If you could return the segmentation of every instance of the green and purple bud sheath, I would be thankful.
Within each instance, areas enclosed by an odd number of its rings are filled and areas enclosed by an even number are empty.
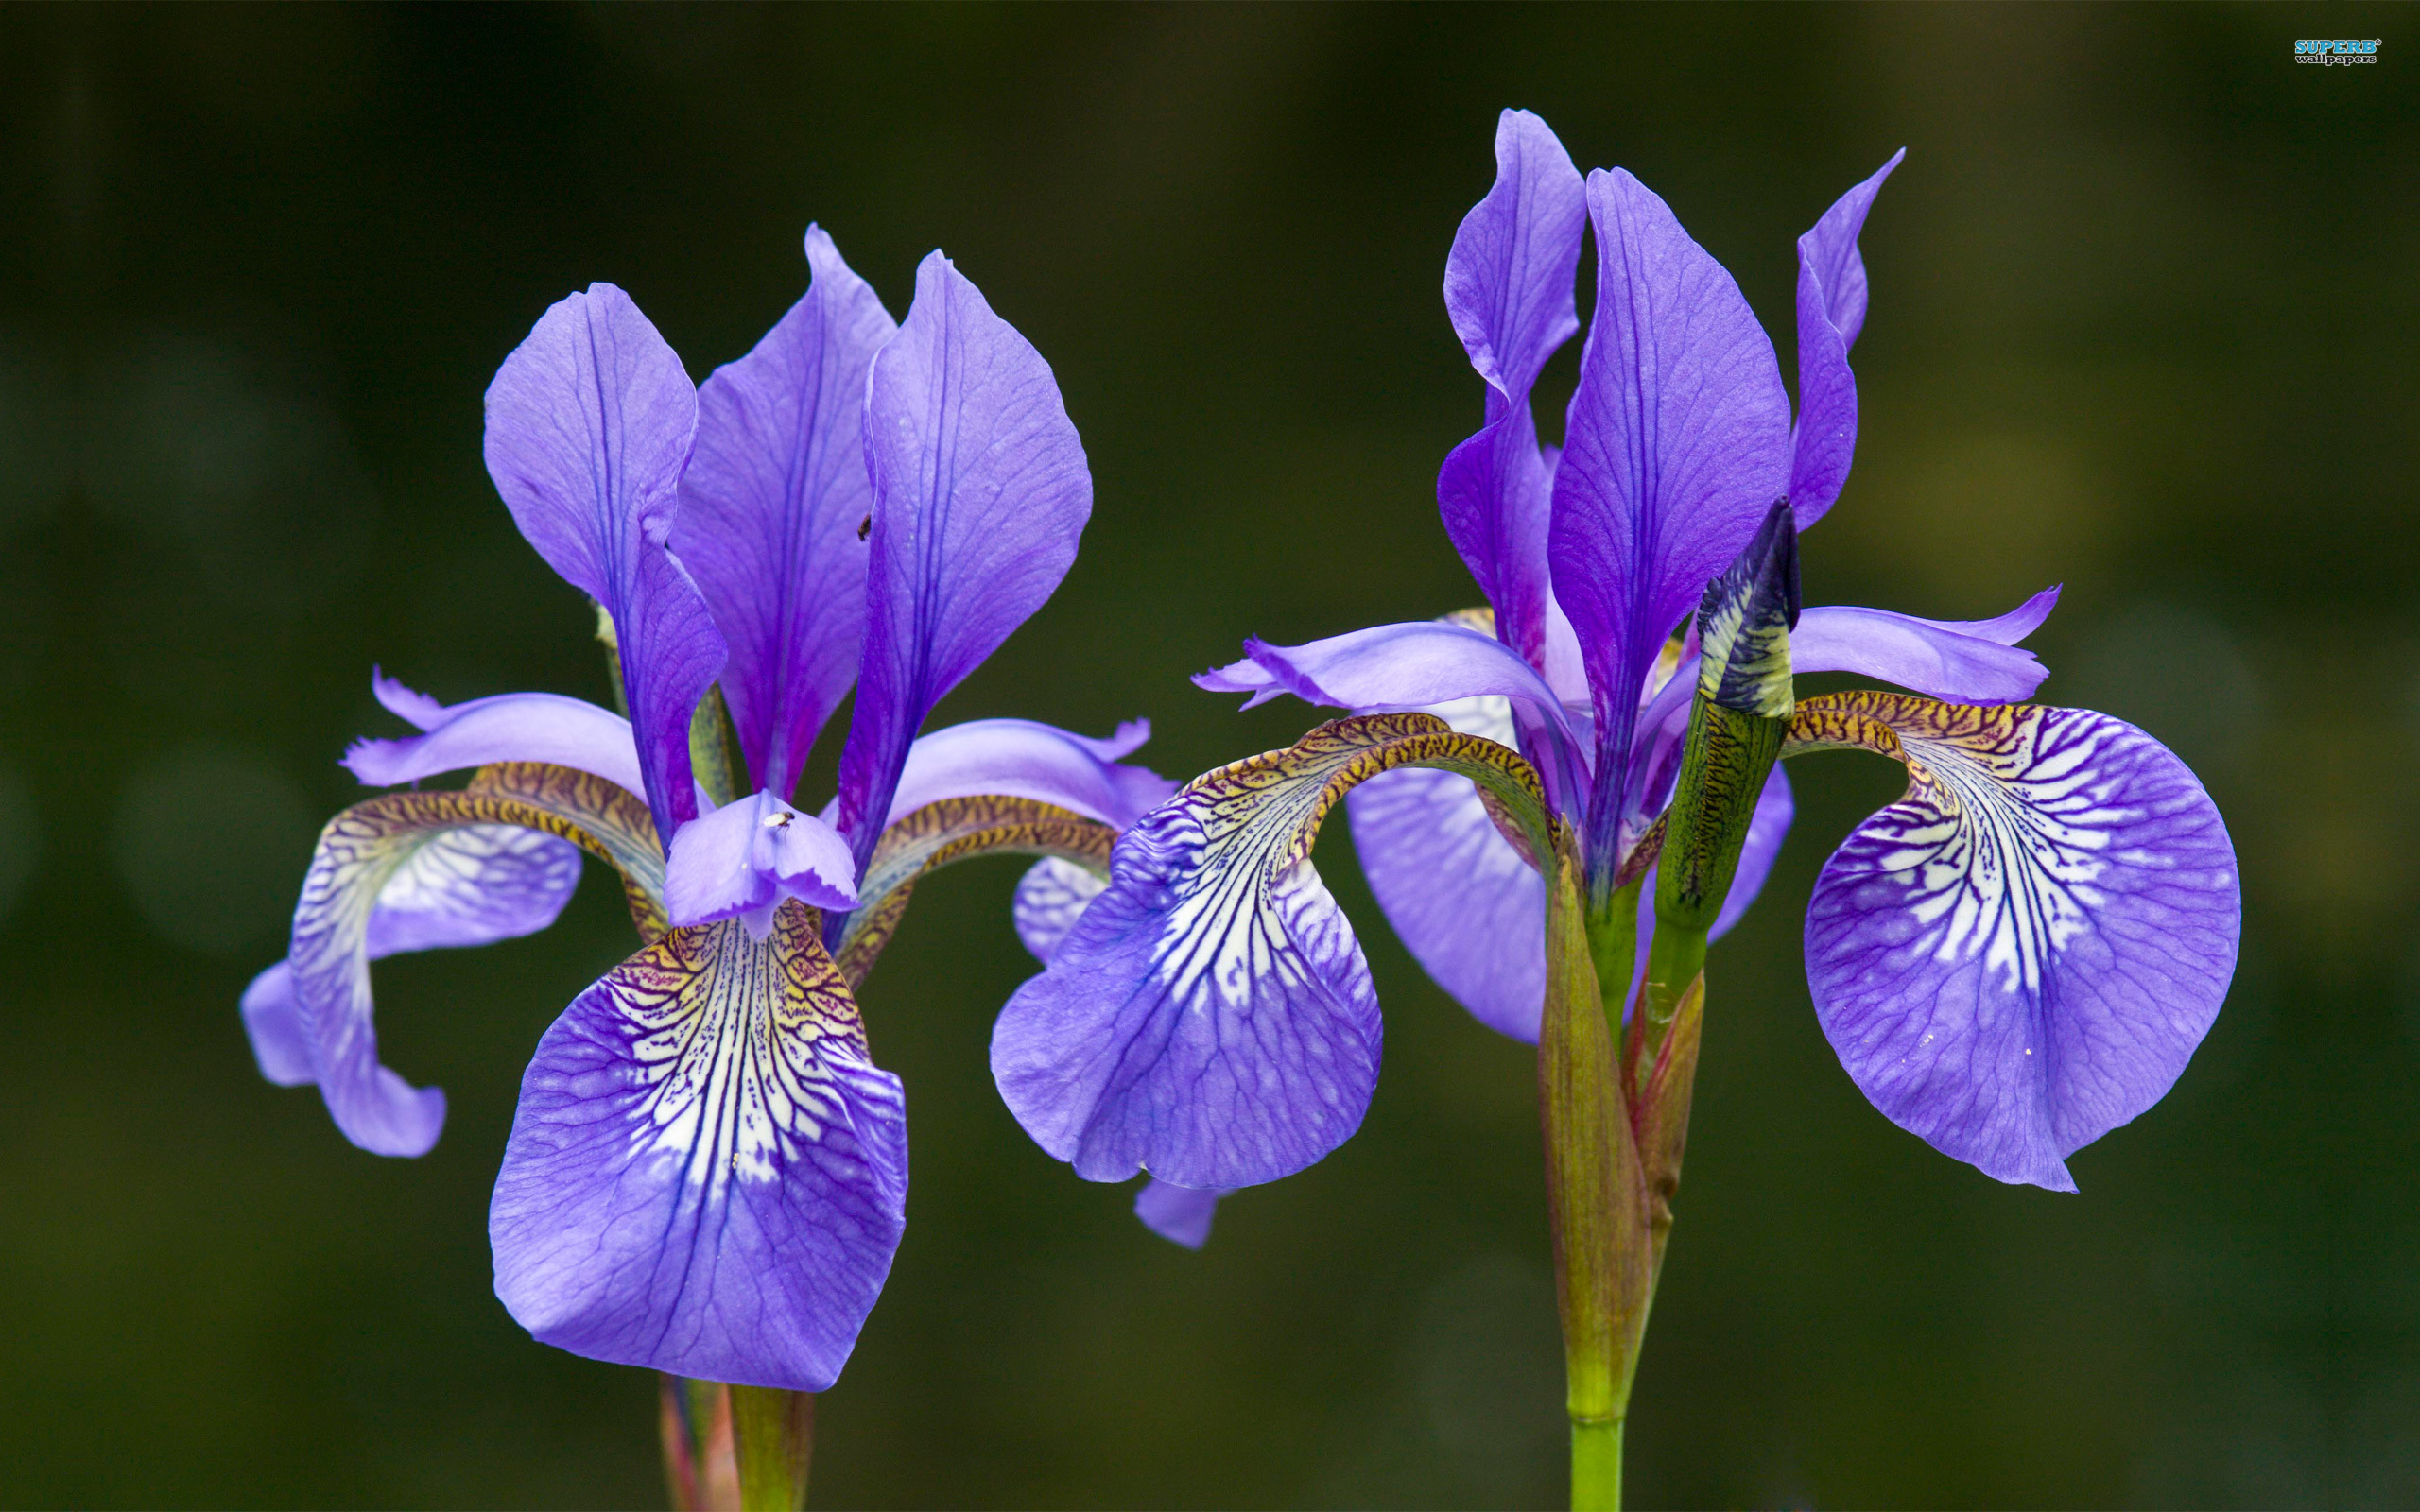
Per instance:
[[[1772,504],[1755,536],[1730,567],[1707,585],[1696,618],[1701,652],[1695,696],[1659,865],[1655,904],[1658,930],[1697,934],[1699,951],[1731,887],[1759,799],[1787,732],[1793,706],[1790,638],[1801,608],[1794,519],[1785,498]]]

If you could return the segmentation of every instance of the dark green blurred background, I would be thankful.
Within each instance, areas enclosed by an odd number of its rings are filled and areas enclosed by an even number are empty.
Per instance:
[[[1801,821],[1761,907],[1721,950],[1680,1224],[1632,1419],[1638,1504],[2372,1506],[2420,1503],[2419,956],[2412,955],[2420,289],[2420,50],[2393,10],[2280,9],[90,9],[0,10],[0,1500],[14,1504],[656,1505],[653,1377],[532,1344],[492,1298],[484,1211],[526,1055],[561,1005],[630,947],[616,888],[593,871],[562,925],[534,939],[379,967],[387,1059],[453,1101],[435,1154],[389,1161],[347,1146],[312,1095],[257,1078],[234,1010],[248,976],[274,958],[316,824],[358,793],[334,763],[349,736],[399,730],[368,696],[373,662],[451,700],[522,688],[605,696],[584,607],[521,542],[480,466],[481,389],[546,303],[594,279],[627,286],[700,376],[743,352],[801,290],[811,218],[904,314],[915,258],[941,245],[1054,363],[1098,486],[1084,554],[1058,597],[940,713],[1030,715],[1094,731],[1148,713],[1153,765],[1176,776],[1288,740],[1316,716],[1290,703],[1243,715],[1184,682],[1254,631],[1285,642],[1455,609],[1476,596],[1435,521],[1433,473],[1481,407],[1438,296],[1454,225],[1488,183],[1496,109],[1539,109],[1583,164],[1625,164],[1665,196],[1788,344],[1794,235],[1897,146],[1910,155],[1872,215],[1858,470],[1805,556],[1809,598],[1970,618],[2064,579],[2043,696],[2135,718],[2194,763],[2226,813],[2244,863],[2244,957],[2227,1010],[2169,1099],[2074,1161],[2081,1196],[1998,1186],[1888,1125],[1846,1080],[1815,1026],[1798,969],[1797,919],[1826,850],[1896,783],[1880,762],[1800,763]],[[1319,855],[1362,931],[1388,1010],[1388,1066],[1362,1135],[1311,1172],[1231,1201],[1205,1253],[1170,1247],[1023,1138],[985,1071],[991,1016],[1031,967],[1006,925],[1006,860],[930,884],[864,997],[876,1055],[908,1082],[915,1137],[910,1233],[849,1374],[821,1402],[820,1505],[1491,1505],[1549,1503],[1561,1490],[1560,1385],[1528,1053],[1476,1027],[1419,973],[1371,908],[1339,824]],[[2384,35],[2375,67],[2296,67],[2295,38]]]

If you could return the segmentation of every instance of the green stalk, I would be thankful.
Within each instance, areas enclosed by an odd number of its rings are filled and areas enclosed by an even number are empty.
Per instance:
[[[1596,944],[1606,936],[1585,927],[1577,862],[1567,843],[1557,848],[1547,927],[1547,988],[1539,1045],[1540,1101],[1561,1317],[1565,1347],[1572,1462],[1571,1504],[1576,1509],[1615,1509],[1620,1505],[1621,1435],[1649,1278],[1650,1257],[1644,1181],[1615,1046],[1615,1017],[1610,1022],[1598,976]],[[1607,959],[1628,980],[1628,953],[1608,943]]]
[[[735,1384],[730,1388],[742,1512],[796,1512],[804,1507],[813,1443],[815,1398],[813,1393]]]

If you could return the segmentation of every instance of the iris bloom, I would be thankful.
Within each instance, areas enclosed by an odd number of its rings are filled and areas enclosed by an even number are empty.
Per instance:
[[[1444,460],[1438,489],[1444,525],[1489,605],[1444,621],[1388,625],[1295,647],[1247,642],[1248,659],[1196,679],[1205,687],[1360,711],[1282,750],[1204,774],[1118,842],[1110,885],[997,1021],[992,1060],[1003,1095],[1038,1143],[1091,1180],[1154,1174],[1143,1215],[1199,1242],[1209,1193],[1275,1179],[1317,1160],[1357,1129],[1378,1071],[1382,1022],[1361,950],[1308,859],[1318,824],[1349,789],[1357,849],[1382,909],[1429,973],[1492,1028],[1535,1040],[1546,982],[1540,858],[1551,843],[1574,846],[1599,961],[1647,957],[1602,947],[1655,854],[1699,677],[1693,608],[1772,513],[1812,526],[1841,493],[1857,438],[1856,388],[1847,357],[1867,312],[1858,231],[1895,159],[1835,203],[1798,242],[1796,417],[1769,342],[1733,281],[1653,194],[1621,170],[1582,176],[1543,121],[1509,111],[1498,125],[1495,185],[1462,222],[1446,266],[1446,307],[1485,389],[1485,424]],[[2054,589],[1996,618],[1950,624],[1862,608],[1806,608],[1786,638],[1795,670],[1858,673],[1907,688],[1800,702],[1787,751],[1858,747],[1902,761],[1908,793],[1859,826],[1822,869],[1806,926],[1807,977],[1820,1021],[1852,1079],[1895,1123],[1998,1179],[2072,1190],[2065,1158],[2163,1096],[2214,1018],[2231,974],[2240,915],[2234,856],[2219,815],[2190,771],[2143,731],[2100,713],[2023,705],[2045,673],[2017,644],[2050,611]],[[1530,392],[1548,356],[1579,329],[1573,285],[1583,227],[1596,238],[1599,287],[1561,452],[1537,440]],[[1764,788],[1717,933],[1754,899],[1791,819],[1790,789],[1777,765]]]
[[[646,945],[573,1002],[542,1039],[527,1073],[490,1219],[498,1296],[535,1336],[580,1354],[723,1383],[821,1391],[840,1372],[901,1240],[908,1169],[902,1086],[872,1060],[854,995],[925,868],[969,854],[1018,850],[1104,869],[1111,836],[1172,786],[1120,760],[1146,737],[1139,723],[1102,742],[1021,720],[983,720],[916,736],[929,710],[1046,600],[1072,563],[1092,500],[1086,459],[1046,362],[938,252],[925,260],[903,324],[811,227],[809,290],[751,352],[694,388],[674,352],[622,291],[601,284],[555,304],[503,366],[487,395],[486,461],[516,524],[542,558],[597,603],[614,640],[627,716],[549,693],[512,694],[448,707],[379,678],[379,698],[423,734],[356,744],[346,765],[372,786],[475,769],[467,789],[388,794],[342,813],[323,832],[297,911],[289,957],[253,982],[243,1010],[264,1074],[281,1084],[317,1083],[340,1131],[373,1153],[417,1156],[438,1138],[445,1100],[378,1063],[367,963],[384,954],[516,936],[546,926],[568,900],[584,849],[617,868]],[[809,747],[854,682],[856,697],[834,803],[817,815],[791,806]],[[734,739],[746,782],[729,781]]]

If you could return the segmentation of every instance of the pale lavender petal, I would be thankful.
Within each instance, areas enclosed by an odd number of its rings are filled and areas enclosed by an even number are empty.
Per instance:
[[[696,452],[682,480],[682,507],[670,543],[703,593],[730,653],[719,681],[755,785],[788,799],[816,736],[856,676],[862,642],[868,547],[859,528],[873,507],[863,451],[866,375],[874,354],[897,329],[871,287],[848,267],[826,232],[810,225],[804,241],[812,276],[808,291],[746,356],[717,370],[700,389]]]
[[[2021,642],[2048,619],[2060,595],[2062,586],[2054,585],[2036,593],[2016,609],[1995,618],[1977,621],[1927,621],[1935,628],[2013,645]]]
[[[1084,910],[1045,971],[1014,994],[995,1023],[991,1063],[1005,1102],[1038,1144],[1089,1180],[1124,1180],[1145,1168],[1180,1185],[1227,1188],[1272,1180],[1315,1162],[1357,1128],[1376,1077],[1382,1034],[1375,993],[1353,931],[1307,859],[1300,804],[1275,800],[1303,782],[1324,783],[1322,772],[1245,792],[1213,775],[1147,816],[1117,842],[1110,885]]]
[[[1824,868],[1805,927],[1807,971],[1818,1015],[1845,1069],[1880,1111],[1940,1149],[2002,1180],[2073,1191],[2064,1157],[2144,1111],[2168,1091],[2213,1021],[2233,972],[2241,914],[2238,870],[2223,823],[2200,783],[2174,756],[2136,728],[2093,712],[2030,707],[1974,712],[1932,707],[1919,718],[1892,720],[1911,764],[1909,796],[1861,824]]]
[[[1015,719],[987,719],[948,726],[920,737],[909,748],[885,823],[894,823],[918,808],[951,798],[994,795],[1038,799],[1122,829],[1171,795],[1178,784],[1144,767],[1118,762],[1147,742],[1150,730],[1147,720],[1128,721],[1107,739],[1086,737],[1039,722]]]
[[[873,487],[865,646],[851,730],[841,762],[839,826],[862,867],[878,838],[911,744],[928,711],[1046,600],[1071,565],[1092,502],[1085,455],[1046,361],[938,251],[919,267],[916,299],[899,333],[873,361],[868,390],[866,454]]]
[[[1373,893],[1397,936],[1436,983],[1491,1029],[1530,1043],[1538,1038],[1545,984],[1544,883],[1496,829],[1470,779],[1442,770],[1404,767],[1370,779],[1348,794],[1347,806],[1357,852]],[[1511,744],[1511,706],[1501,698],[1482,698],[1429,709],[1459,730]]]
[[[674,838],[666,862],[665,902],[675,925],[694,925],[746,915],[752,935],[762,940],[771,927],[774,910],[783,899],[795,898],[817,909],[851,909],[858,902],[854,864],[845,843],[825,820],[800,812],[768,791],[722,806],[686,824]]]
[[[1421,621],[1376,627],[1298,645],[1276,646],[1253,638],[1246,641],[1247,659],[1194,677],[1195,685],[1212,692],[1251,693],[1246,710],[1288,694],[1313,704],[1373,712],[1420,709],[1468,697],[1494,696],[1520,699],[1546,718],[1560,740],[1578,746],[1560,699],[1534,668],[1516,652],[1492,637],[1447,621]]]
[[[1185,1247],[1198,1250],[1207,1243],[1219,1200],[1229,1193],[1221,1190],[1181,1187],[1153,1177],[1138,1194],[1134,1205],[1135,1216],[1155,1233]]]
[[[1539,452],[1528,398],[1540,368],[1577,331],[1574,282],[1585,215],[1584,185],[1564,149],[1543,121],[1530,112],[1507,110],[1500,117],[1495,144],[1498,176],[1489,193],[1463,219],[1449,255],[1443,290],[1449,317],[1488,392],[1484,428],[1450,455],[1439,477],[1439,499],[1445,529],[1495,610],[1500,638],[1533,660],[1542,649],[1547,588],[1545,543],[1551,476]]]
[[[389,711],[423,731],[430,730],[446,718],[448,712],[445,706],[433,696],[414,690],[395,679],[386,677],[381,669],[373,666],[373,694],[379,703]]]
[[[1047,856],[1035,863],[1021,879],[1012,898],[1012,921],[1021,941],[1039,961],[1047,966],[1059,945],[1092,901],[1109,885],[1106,878],[1062,857]]]
[[[1664,202],[1623,171],[1591,175],[1588,197],[1599,257],[1599,290],[1554,488],[1549,546],[1554,592],[1580,637],[1596,711],[1594,790],[1589,806],[1591,864],[1611,865],[1614,835],[1634,782],[1629,750],[1646,677],[1664,643],[1709,580],[1738,554],[1786,484],[1789,410],[1770,344],[1729,274],[1687,236]]]
[[[908,1159],[901,1083],[871,1063],[857,1009],[820,946],[807,910],[785,904],[769,939],[755,942],[735,922],[675,931],[589,988],[544,1034],[527,1072],[489,1216],[497,1297],[537,1339],[591,1358],[734,1383],[821,1391],[836,1381],[880,1291],[903,1230]]]
[[[1796,297],[1800,412],[1793,435],[1789,495],[1800,529],[1812,525],[1836,501],[1851,469],[1857,433],[1857,395],[1847,353],[1861,329],[1867,303],[1867,278],[1856,239],[1881,184],[1905,156],[1904,148],[1867,180],[1851,189],[1799,241],[1799,270]]]
[[[372,958],[404,951],[484,943],[542,930],[559,915],[577,883],[580,854],[573,846],[550,835],[502,824],[433,825],[380,813],[374,804],[337,816],[321,834],[296,913],[287,966],[263,973],[247,991],[243,1009],[264,1074],[281,1084],[319,1083],[336,1124],[348,1139],[373,1153],[411,1156],[424,1153],[438,1136],[445,1109],[441,1091],[415,1089],[378,1061],[369,969]]]
[[[639,755],[629,721],[596,705],[559,695],[527,693],[495,696],[441,709],[427,734],[401,739],[365,739],[353,744],[342,763],[365,785],[394,786],[452,771],[506,762],[533,762],[567,766],[601,777],[635,794],[645,795]]]
[[[1952,702],[1986,705],[2018,702],[2031,696],[2048,673],[2031,653],[2002,642],[1958,632],[1938,623],[1876,610],[1838,606],[1807,608],[1789,635],[1792,667],[1795,673],[1847,672],[1871,677]]]
[[[695,585],[666,547],[677,512],[679,477],[689,456],[698,411],[695,390],[675,353],[622,290],[602,283],[554,304],[503,364],[487,392],[485,457],[492,476],[526,538],[560,575],[606,608],[614,625],[646,792],[659,834],[669,834],[697,812],[687,740],[694,709],[724,662],[724,647]]]
[[[309,1042],[300,1022],[290,965],[283,959],[258,974],[247,988],[240,1001],[241,1016],[263,1078],[277,1086],[309,1085],[314,1079]]]

